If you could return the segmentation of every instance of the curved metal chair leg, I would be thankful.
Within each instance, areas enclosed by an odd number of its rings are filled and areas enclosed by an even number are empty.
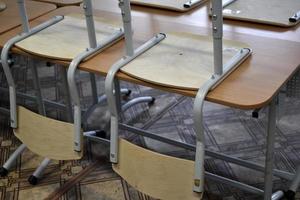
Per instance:
[[[28,181],[31,185],[35,185],[37,184],[40,177],[42,176],[43,172],[47,166],[51,161],[50,159],[46,158],[45,158],[39,166],[29,178],[28,177]]]

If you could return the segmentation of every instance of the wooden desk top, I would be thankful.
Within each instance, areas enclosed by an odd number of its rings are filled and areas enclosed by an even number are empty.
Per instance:
[[[18,6],[16,1],[14,0],[3,0],[7,7],[4,11],[0,12],[0,34],[1,34],[18,26],[21,24],[21,20],[18,11]],[[28,0],[27,2],[26,0],[26,7],[28,15],[28,18],[31,20],[56,9],[56,6],[52,4],[43,3],[39,2],[36,2]]]
[[[35,1],[47,3],[51,3],[56,5],[58,7],[69,6],[76,5],[74,6],[79,6],[82,2],[82,0],[33,0]]]
[[[267,105],[280,88],[291,76],[297,70],[300,63],[300,59],[299,55],[300,49],[300,35],[296,30],[283,33],[282,37],[287,39],[290,34],[293,36],[291,40],[282,40],[276,39],[272,33],[277,34],[276,30],[272,32],[272,28],[268,30],[262,35],[267,35],[267,37],[259,37],[254,34],[249,35],[234,32],[224,31],[224,38],[237,40],[249,44],[255,53],[227,78],[223,81],[221,85],[208,94],[207,100],[236,108],[253,109]],[[171,24],[169,20],[160,20],[160,16],[143,14],[143,16],[134,17],[133,20],[135,47],[151,37],[153,33],[183,30],[187,32],[202,34],[210,34],[210,28],[188,25],[183,25],[180,21],[174,20]],[[124,41],[122,40],[100,54],[80,65],[80,69],[85,71],[94,72],[100,75],[105,75],[112,64],[124,55]],[[118,73],[118,77],[123,80],[139,84],[189,96],[195,96],[196,91],[172,89],[151,84],[130,77],[122,73]],[[50,15],[66,14],[78,10],[78,8],[72,7],[64,7],[56,10],[33,21],[32,24],[37,24],[48,19]],[[0,36],[0,46],[3,46],[5,41],[16,34],[21,29],[17,28]],[[114,13],[100,12],[107,17],[117,17]],[[231,28],[235,31],[235,25]],[[19,49],[15,52],[21,53]],[[61,62],[57,62],[63,64],[68,64]]]
[[[132,5],[132,16],[136,16],[146,18],[147,21],[154,19],[163,22],[177,23],[181,24],[194,26],[199,27],[211,27],[211,21],[208,15],[210,1],[207,2],[185,13],[181,13],[160,9],[151,8],[142,6]],[[294,27],[290,28],[286,28],[274,26],[248,22],[243,22],[234,20],[224,19],[224,31],[236,32],[264,37],[269,37],[278,39],[282,39],[300,42],[300,23]],[[93,0],[93,6],[95,9],[120,13],[117,0],[112,1],[106,0]]]

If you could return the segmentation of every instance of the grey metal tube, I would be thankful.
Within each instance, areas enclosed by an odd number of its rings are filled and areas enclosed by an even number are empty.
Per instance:
[[[131,14],[130,1],[128,0],[119,0],[119,4],[121,11],[123,22],[124,31],[125,35],[125,39],[126,53],[127,56],[133,56],[134,52],[133,44],[132,31]]]
[[[223,10],[222,4],[222,0],[212,0],[212,24],[213,38],[214,66],[214,74],[219,75],[221,75],[223,72],[223,45],[222,41],[223,33],[223,14],[222,10]]]
[[[58,22],[64,18],[60,16],[57,16],[37,26],[30,30],[30,32],[22,34],[23,35],[18,35],[7,41],[2,50],[1,55],[2,66],[9,86],[10,107],[10,111],[11,125],[12,128],[17,128],[17,121],[16,100],[16,90],[15,85],[10,68],[8,61],[8,55],[11,48],[14,44],[38,32],[44,29],[45,28],[50,26]]]
[[[109,109],[111,113],[111,135],[110,156],[110,161],[114,163],[118,163],[118,127],[119,121],[118,123],[119,118],[117,104],[115,94],[114,96],[115,87],[114,82],[115,84],[115,76],[118,71],[125,65],[155,45],[165,38],[165,34],[157,34],[156,36],[152,38],[148,41],[135,50],[133,56],[126,56],[121,59],[114,64],[112,66],[108,72],[108,73],[105,80],[105,93],[107,97],[108,105]]]
[[[126,103],[122,106],[122,112],[126,111],[126,110],[135,105],[141,103],[148,103],[152,101],[153,101],[153,97],[149,96],[144,96],[142,97],[138,97],[131,100]]]
[[[139,135],[153,139],[158,140],[165,143],[179,147],[192,151],[196,151],[196,146],[194,145],[185,143],[167,138],[161,136],[145,130],[135,127],[133,127],[122,123],[118,126],[123,129]],[[214,152],[206,149],[205,152],[206,155],[214,158],[222,160],[242,166],[248,168],[259,171],[264,172],[265,168],[264,166],[248,161],[243,160],[224,154],[218,152]],[[280,170],[274,169],[273,174],[278,177],[283,178],[287,180],[293,180],[294,176],[294,174]]]
[[[265,188],[264,195],[264,200],[269,200],[271,199],[272,191],[272,182],[273,176],[272,169],[273,171],[274,153],[275,131],[276,129],[276,106],[275,99],[277,98],[273,98],[269,106],[268,120],[267,135],[267,144],[266,149],[267,149],[266,153],[265,170],[264,174],[265,174],[264,180],[265,178],[264,184]]]
[[[66,106],[60,103],[59,103],[45,99],[43,100],[45,105],[56,108],[63,110],[66,110]],[[32,101],[36,101],[37,97],[35,96],[33,96],[29,94],[18,92],[16,92],[16,96],[22,98]],[[9,93],[9,92],[8,88],[4,88],[0,87],[0,91],[3,92]]]
[[[96,34],[95,31],[95,27],[93,18],[92,1],[90,0],[83,0],[83,7],[85,15],[87,28],[89,42],[90,48],[96,48],[97,44]]]
[[[91,73],[89,73],[90,78],[91,88],[92,94],[93,104],[97,104],[98,102],[98,94],[97,89],[96,78],[95,74]]]
[[[90,49],[91,47],[92,49],[97,47],[97,41],[94,22],[93,16],[92,1],[90,0],[84,0],[83,3],[83,7],[85,15],[86,22],[88,35]],[[92,90],[93,104],[96,104],[97,102],[98,97],[97,92],[97,88],[95,74],[91,73],[90,72],[90,76],[91,86]]]
[[[8,109],[1,107],[0,108],[0,112],[4,114],[9,115],[10,113],[9,109]]]
[[[226,185],[229,185],[240,189],[248,192],[256,194],[263,195],[263,190],[257,188],[240,182],[236,181],[223,177],[207,172],[205,172],[205,177],[211,180],[222,183]]]
[[[62,87],[62,91],[63,89],[64,94],[66,113],[66,117],[68,122],[73,122],[73,115],[72,104],[71,100],[70,93],[68,85],[67,76],[67,72],[66,68],[60,65],[55,65],[57,66],[59,71],[61,75]]]
[[[14,154],[11,154],[9,158],[5,163],[3,166],[5,169],[9,170],[19,155],[26,149],[26,145],[25,144],[21,144],[13,153]]]
[[[300,166],[298,166],[297,169],[296,174],[289,188],[289,190],[294,191],[292,192],[296,192],[299,186],[300,180]]]
[[[77,86],[76,84],[75,75],[77,68],[81,61],[95,53],[100,51],[104,49],[105,47],[121,37],[124,33],[120,30],[110,37],[104,40],[102,44],[98,44],[97,48],[90,49],[81,53],[73,59],[69,66],[67,74],[68,82],[70,89],[71,94],[74,104],[74,129],[75,127],[74,134],[74,150],[77,151],[81,151],[81,114],[80,99]]]
[[[33,59],[32,61],[31,59],[30,65],[32,73],[34,89],[35,89],[36,101],[38,108],[39,115],[40,114],[45,116],[46,114],[45,108],[42,95],[40,84],[38,76],[38,73],[36,64]]]
[[[43,172],[47,166],[51,161],[49,158],[45,158],[34,172],[35,173],[31,174],[37,178],[40,178],[41,177]]]
[[[17,0],[19,10],[20,18],[21,18],[22,24],[23,33],[28,33],[30,30],[28,18],[25,6],[24,0]]]
[[[274,193],[273,192],[271,199],[272,200],[281,200],[284,196],[284,192],[282,191],[278,191]]]

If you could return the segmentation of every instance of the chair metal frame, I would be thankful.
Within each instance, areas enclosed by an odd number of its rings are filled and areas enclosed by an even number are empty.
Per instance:
[[[255,163],[230,156],[221,153],[205,150],[205,143],[203,121],[203,106],[207,93],[212,90],[247,58],[251,53],[251,49],[243,49],[238,53],[227,63],[223,66],[222,55],[223,19],[222,11],[223,7],[233,2],[234,0],[225,1],[217,0],[212,0],[212,26],[213,38],[214,60],[214,73],[209,81],[200,87],[195,98],[193,111],[194,117],[196,136],[196,145],[192,145],[166,138],[142,129],[130,126],[120,122],[117,103],[118,99],[118,82],[116,75],[119,70],[128,63],[164,39],[165,35],[161,33],[152,38],[138,48],[134,50],[132,44],[131,23],[130,4],[129,0],[119,0],[121,9],[125,17],[124,25],[126,46],[126,55],[111,67],[106,78],[105,85],[105,90],[108,100],[111,113],[111,129],[110,152],[110,161],[113,163],[118,163],[118,140],[119,128],[133,133],[169,144],[181,147],[196,152],[195,159],[195,163],[194,192],[203,192],[203,184],[204,176],[209,179],[235,187],[248,192],[263,195],[265,200],[275,200],[279,199],[284,195],[284,191],[279,191],[272,194],[272,179],[273,175],[282,178],[293,181],[289,190],[295,191],[300,181],[300,168],[297,175],[287,172],[281,170],[273,169],[274,156],[274,147],[276,120],[276,104],[275,106],[276,97],[270,102],[269,107],[266,151],[267,149],[265,166],[259,165]],[[241,182],[230,179],[204,171],[204,156],[206,155],[245,167],[251,169],[264,172],[265,178],[264,190],[251,186]]]
[[[78,64],[84,59],[95,53],[100,51],[107,46],[119,38],[123,37],[123,29],[118,30],[111,36],[106,39],[101,43],[97,44],[94,24],[91,0],[85,0],[83,6],[85,13],[89,42],[90,47],[74,58],[69,67],[67,77],[64,69],[63,78],[65,83],[69,82],[70,91],[73,92],[72,96],[75,104],[74,109],[74,116],[75,120],[74,123],[76,127],[74,131],[75,138],[74,145],[74,151],[82,151],[80,134],[82,134],[81,127],[81,112],[79,95],[75,80],[75,74]],[[37,26],[30,29],[27,15],[24,0],[17,0],[19,6],[19,10],[22,21],[22,26],[23,32],[8,41],[4,46],[1,55],[1,62],[9,85],[10,113],[10,123],[12,128],[17,128],[18,124],[17,119],[17,111],[16,97],[17,95],[16,88],[10,68],[8,55],[12,47],[18,42],[29,37],[50,26],[60,22],[65,17],[61,16],[56,16],[49,20]],[[22,143],[6,162],[2,168],[2,171],[5,171],[4,176],[8,173],[7,171],[13,164],[19,155],[26,149],[26,145]],[[35,84],[38,92],[37,97],[33,97],[32,99],[38,99],[39,107],[40,114],[45,115],[45,110],[41,94],[36,67],[33,65],[33,74],[36,78]],[[33,185],[36,181],[35,179],[39,177],[44,169],[51,160],[46,157],[38,168],[29,179]],[[124,106],[127,108],[138,103],[154,101],[152,97],[140,97],[140,99],[127,102]],[[100,103],[107,99],[103,95],[99,97],[97,95],[93,97],[94,103]],[[96,131],[91,131],[84,135],[88,137],[95,135]],[[131,92],[127,89],[123,89],[122,94],[128,94]],[[92,82],[95,81],[95,74],[90,74]],[[97,89],[92,85],[93,95]],[[66,97],[70,100],[69,93]],[[71,103],[68,107],[71,108]],[[71,116],[69,121],[72,121]],[[96,82],[94,82],[94,83],[96,87]]]

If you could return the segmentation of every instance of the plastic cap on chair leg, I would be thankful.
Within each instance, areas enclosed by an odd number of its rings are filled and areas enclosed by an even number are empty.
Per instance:
[[[32,175],[28,178],[28,182],[32,185],[36,185],[38,182],[38,178],[36,176]]]
[[[154,104],[156,99],[153,97],[152,96],[152,100],[147,104],[150,106]]]
[[[291,190],[289,190],[285,192],[285,198],[288,200],[295,200],[295,192]]]
[[[107,138],[107,133],[103,130],[99,130],[101,131],[96,131],[96,136],[102,138]]]
[[[2,177],[7,176],[8,172],[8,170],[6,168],[2,167],[0,169],[0,176]]]

